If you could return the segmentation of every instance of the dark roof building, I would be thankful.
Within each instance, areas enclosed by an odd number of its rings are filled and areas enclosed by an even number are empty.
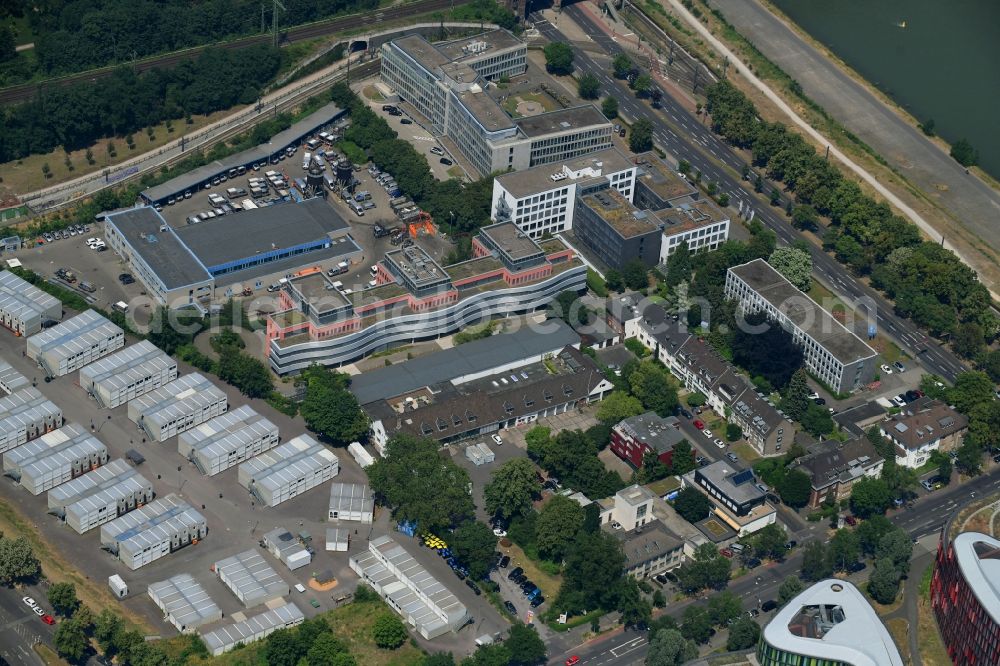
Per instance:
[[[647,413],[625,419],[614,426],[612,430],[610,448],[617,456],[637,469],[642,466],[643,458],[648,451],[654,453],[658,460],[669,467],[672,463],[674,447],[685,439],[679,428],[679,420],[675,417],[662,418],[654,412]]]
[[[828,500],[837,502],[848,499],[853,485],[862,478],[880,478],[884,461],[866,437],[861,437],[847,442],[839,443],[832,440],[815,444],[809,449],[807,454],[797,459],[792,463],[791,468],[800,470],[810,477],[812,485],[809,507],[816,508]]]
[[[927,397],[923,397],[910,403],[899,412],[880,424],[880,433],[892,442],[895,448],[897,464],[912,468],[921,467],[929,458],[934,450],[949,451],[957,448],[962,437],[968,429],[968,418],[951,407],[939,401]]]
[[[625,568],[626,573],[640,579],[646,578],[677,567],[684,562],[684,542],[671,532],[658,520],[654,520],[640,528],[630,531],[609,529],[619,540],[626,559]]]

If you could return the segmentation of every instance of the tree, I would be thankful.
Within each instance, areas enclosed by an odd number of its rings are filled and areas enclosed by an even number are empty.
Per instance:
[[[617,99],[614,97],[608,96],[603,99],[601,107],[601,110],[604,116],[610,120],[614,120],[618,117],[619,107]]]
[[[727,423],[726,428],[726,439],[730,442],[735,442],[739,440],[743,437],[743,432],[739,425],[732,423]]]
[[[795,343],[789,333],[780,326],[770,321],[764,313],[744,315],[745,325],[738,325],[733,333],[730,345],[735,363],[749,371],[752,376],[760,375],[772,386],[782,390],[787,385],[795,371],[803,365],[801,350]]]
[[[913,543],[908,533],[901,528],[895,527],[892,530],[883,535],[879,541],[875,554],[877,560],[889,560],[897,570],[905,573],[909,568],[913,547]]]
[[[545,58],[547,71],[552,74],[561,75],[568,75],[572,73],[574,68],[573,65],[574,55],[572,49],[568,44],[561,42],[551,42],[544,47],[543,51]]]
[[[703,644],[707,642],[711,635],[712,631],[712,623],[707,609],[699,606],[688,606],[683,613],[683,620],[680,629],[682,635],[687,637],[699,644]]]
[[[563,574],[563,583],[553,607],[574,613],[597,608],[608,610],[615,608],[623,583],[625,557],[618,541],[613,535],[599,531],[595,533],[581,532],[575,544],[566,556]]]
[[[953,470],[953,464],[950,457],[937,451],[933,452],[939,455],[935,456],[931,455],[931,461],[936,457],[938,462],[937,475],[944,485],[949,485]]]
[[[511,628],[508,637],[504,643],[510,653],[510,665],[515,666],[534,666],[545,662],[547,654],[545,645],[534,627],[529,627],[520,622],[515,622]]]
[[[663,417],[671,415],[678,404],[677,393],[678,384],[666,369],[652,360],[643,360],[629,378],[629,384],[632,394],[641,401],[644,406]]]
[[[652,605],[656,608],[664,608],[666,605],[666,599],[664,593],[659,589],[655,589],[652,596]]]
[[[874,556],[881,540],[883,536],[897,529],[885,515],[875,515],[862,522],[855,529],[861,551],[866,555],[870,556]]]
[[[89,642],[83,626],[75,620],[70,619],[60,623],[56,629],[53,639],[54,645],[58,654],[71,662],[81,662],[89,649]]]
[[[470,520],[463,523],[453,532],[450,542],[450,548],[468,568],[471,577],[477,579],[484,578],[490,571],[493,561],[497,539],[490,528],[482,522]]]
[[[612,391],[599,405],[596,412],[596,416],[599,421],[612,426],[627,418],[643,413],[645,409],[639,399],[623,391]]]
[[[984,342],[984,332],[982,327],[976,322],[967,322],[958,325],[955,329],[952,336],[952,344],[954,351],[966,359],[973,359],[981,352]]]
[[[372,637],[377,647],[385,649],[395,649],[399,647],[407,640],[408,634],[405,626],[396,615],[385,613],[375,620],[372,630]]]
[[[645,662],[645,666],[680,666],[697,657],[698,651],[696,644],[687,638],[678,629],[662,629],[653,634]]]
[[[770,191],[769,200],[771,206],[777,206],[780,202],[781,197],[779,190],[775,187]]]
[[[884,604],[892,604],[898,593],[901,574],[893,565],[890,560],[878,560],[875,564],[875,568],[869,580],[867,587],[868,592],[875,601]]]
[[[962,138],[952,145],[950,155],[964,167],[970,167],[978,164],[978,152],[967,139]]]
[[[509,649],[502,643],[494,643],[494,644],[479,647],[472,655],[461,662],[461,666],[506,666],[509,664],[511,657]]]
[[[651,122],[643,117],[634,122],[629,137],[629,148],[634,153],[642,153],[653,149],[653,127]]]
[[[368,432],[368,419],[352,393],[346,389],[350,379],[344,375],[316,366],[312,366],[303,373],[306,383],[305,396],[300,406],[300,410],[307,427],[315,433],[321,440],[340,445],[345,445],[361,438]]]
[[[892,503],[892,496],[886,483],[881,479],[866,477],[857,481],[851,489],[850,504],[852,512],[860,518],[865,519],[875,515],[882,515]]]
[[[630,627],[643,628],[649,625],[652,615],[652,609],[650,603],[643,597],[637,581],[629,575],[625,580],[618,603],[618,609],[621,613],[621,622],[626,629]]]
[[[678,578],[679,585],[685,592],[690,593],[706,588],[723,589],[728,582],[730,574],[730,561],[721,555],[713,544],[707,543],[701,545],[696,548],[694,557],[676,570]]]
[[[0,62],[7,62],[17,57],[16,44],[16,39],[12,31],[5,25],[0,25]]]
[[[296,635],[293,631],[286,629],[279,629],[271,634],[265,642],[262,656],[263,662],[271,666],[295,666],[303,655],[300,650],[301,647]]]
[[[454,658],[451,653],[445,652],[438,652],[426,656],[420,666],[455,666]]]
[[[824,579],[832,575],[832,568],[825,545],[821,542],[817,541],[811,541],[805,545],[803,552],[803,562],[801,572],[802,577],[807,581],[814,582]]]
[[[532,498],[540,492],[541,488],[534,465],[527,458],[512,458],[495,470],[490,481],[484,486],[484,502],[486,510],[492,515],[499,515],[507,519],[517,515],[523,515],[532,508]]]
[[[47,162],[42,165],[41,169],[44,178],[47,179],[51,177],[51,168]]]
[[[578,81],[578,94],[583,99],[592,100],[597,99],[600,95],[600,80],[593,74],[588,72],[582,75]]]
[[[980,371],[970,371],[961,373],[957,376],[954,384],[951,389],[947,391],[947,401],[959,411],[966,414],[972,411],[975,406],[994,399],[994,386],[988,375]]]
[[[955,461],[956,467],[963,473],[969,476],[975,476],[981,473],[982,457],[982,449],[973,441],[970,438],[966,437],[957,452],[957,457]]]
[[[27,581],[37,578],[41,572],[40,564],[34,554],[31,546],[26,537],[20,536],[14,539],[4,536],[0,536],[0,585],[11,586],[19,582]]]
[[[919,124],[919,127],[924,134],[931,137],[935,136],[935,122],[933,118],[929,118],[928,120],[924,122]]]
[[[767,260],[769,264],[796,287],[802,291],[806,292],[811,288],[812,264],[811,256],[807,251],[794,247],[778,247]]]
[[[792,215],[792,223],[795,228],[803,230],[811,230],[817,228],[819,221],[819,216],[815,209],[809,205],[798,205],[793,208]]]
[[[810,477],[798,469],[792,469],[782,476],[779,481],[776,488],[783,503],[794,508],[801,508],[807,504],[811,495],[812,489],[812,482]]]
[[[398,521],[413,521],[419,524],[421,530],[440,531],[474,516],[474,506],[468,491],[470,481],[467,472],[449,460],[445,460],[439,455],[437,441],[398,434],[387,442],[386,457],[378,460],[367,469],[373,491],[380,500],[393,509],[393,518]]]
[[[341,640],[328,631],[317,635],[311,642],[306,653],[307,666],[353,666],[355,659],[349,652],[347,645]]]
[[[679,244],[667,259],[667,265],[666,282],[669,287],[675,287],[681,283],[689,280],[693,269],[692,256],[686,239]]]
[[[828,410],[814,403],[809,403],[806,411],[801,420],[801,424],[805,430],[816,437],[820,437],[832,433],[836,427]]]
[[[779,560],[783,558],[787,552],[786,545],[788,541],[788,536],[785,528],[773,522],[761,529],[751,536],[750,543],[753,548],[753,553],[756,557]]]
[[[644,73],[634,78],[631,83],[631,86],[638,98],[649,94],[653,87],[652,79],[649,75]]]
[[[109,608],[105,608],[98,615],[95,620],[94,625],[93,635],[103,653],[108,654],[113,652],[112,648],[117,646],[119,641],[120,636],[123,632],[123,624],[122,617]]]
[[[695,468],[695,457],[693,449],[689,441],[684,438],[674,446],[671,459],[671,474],[681,476],[691,471]]]
[[[48,599],[56,613],[64,617],[70,617],[76,610],[81,605],[75,591],[75,585],[72,583],[64,582],[62,583],[53,583],[50,587],[47,594]]]
[[[778,594],[779,598],[778,601],[783,606],[804,590],[804,586],[801,581],[797,576],[788,576],[779,587]]]
[[[621,79],[625,78],[630,72],[633,66],[631,59],[624,52],[619,52],[614,57],[612,63],[613,72],[615,77]]]
[[[645,289],[649,286],[648,273],[648,269],[640,259],[633,259],[625,263],[622,269],[622,276],[627,287],[634,290],[640,290]]]
[[[714,595],[708,600],[707,609],[712,623],[720,627],[725,627],[732,621],[744,614],[741,599],[731,592],[727,590]]]
[[[858,561],[861,552],[858,537],[852,530],[841,529],[836,531],[830,541],[828,551],[831,569],[841,571],[847,571],[849,567]]]
[[[556,495],[545,504],[539,514],[536,526],[536,544],[541,555],[556,562],[561,561],[572,545],[577,534],[583,525],[585,517],[584,510],[578,502],[561,495]]]
[[[729,633],[727,641],[727,649],[731,651],[743,650],[751,648],[756,645],[760,638],[761,630],[760,626],[749,616],[743,615],[736,620],[729,628]]]
[[[809,404],[809,394],[810,390],[807,381],[807,375],[804,368],[800,368],[793,375],[786,389],[785,396],[782,401],[782,409],[790,418],[797,421],[801,420],[808,410]]]
[[[678,514],[690,523],[696,523],[707,517],[711,508],[711,503],[705,495],[699,491],[691,487],[687,487],[680,491],[674,501],[673,505]]]

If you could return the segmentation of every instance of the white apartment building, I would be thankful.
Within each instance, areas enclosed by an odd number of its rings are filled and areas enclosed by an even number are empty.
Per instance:
[[[682,242],[686,242],[691,252],[715,250],[728,239],[730,224],[729,216],[715,204],[708,200],[686,203],[682,203],[677,206],[660,211],[658,217],[662,223],[663,237],[660,248],[660,264],[665,263],[671,254],[675,252]]]
[[[531,237],[537,239],[547,234],[556,234],[572,228],[578,190],[590,185],[607,183],[631,202],[638,168],[625,155],[614,147],[555,164],[547,164],[520,171],[506,173],[495,178],[492,197],[491,218],[498,222],[510,220]]]
[[[746,313],[764,312],[772,320],[777,322],[791,334],[794,340],[802,349],[805,366],[812,374],[837,393],[848,393],[860,388],[872,380],[875,372],[877,353],[856,335],[786,279],[762,258],[728,269],[725,290],[726,297],[737,301],[740,310]]]

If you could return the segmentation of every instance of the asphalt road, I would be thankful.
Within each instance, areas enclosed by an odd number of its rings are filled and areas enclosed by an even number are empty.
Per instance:
[[[12,665],[37,666],[43,663],[31,647],[36,643],[45,642],[51,646],[55,628],[45,624],[21,599],[25,596],[30,596],[51,615],[53,611],[47,601],[45,592],[39,586],[30,586],[22,589],[0,588],[0,656]]]
[[[574,65],[579,71],[593,73],[601,82],[603,90],[617,97],[621,115],[634,119],[644,117],[653,122],[655,143],[674,155],[687,160],[707,181],[718,183],[720,190],[730,194],[732,206],[738,206],[740,201],[756,210],[754,218],[776,233],[780,241],[789,244],[805,236],[784,220],[783,207],[771,207],[753,192],[753,188],[737,176],[744,165],[743,159],[692,114],[668,94],[663,94],[661,111],[654,110],[645,102],[638,100],[624,82],[613,78],[609,68],[599,64],[537,12],[530,17],[540,33],[550,40],[570,43],[574,50]],[[857,281],[842,264],[809,242],[815,275],[849,302],[874,304],[876,325],[895,339],[930,372],[953,381],[957,374],[966,369],[956,356],[922,333],[914,323],[895,315],[891,304],[876,291]],[[596,24],[588,13],[575,4],[562,9],[596,44],[610,55],[621,50],[615,40]],[[862,311],[855,316],[854,331],[864,339],[868,330],[868,322]]]
[[[943,209],[949,211],[984,242],[1000,250],[1000,237],[995,232],[997,215],[1000,210],[1000,193],[976,177],[965,173],[965,169],[920,132],[809,44],[756,0],[718,0],[714,4],[736,28],[760,49],[762,53],[800,83],[807,95],[885,158],[891,165],[925,192],[932,193]]]

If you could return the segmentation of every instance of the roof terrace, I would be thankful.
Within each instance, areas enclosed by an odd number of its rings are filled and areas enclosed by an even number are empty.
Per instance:
[[[612,188],[585,195],[581,200],[619,233],[622,237],[627,238],[658,231],[658,226],[655,222],[656,218],[646,211],[637,210],[622,194]]]

